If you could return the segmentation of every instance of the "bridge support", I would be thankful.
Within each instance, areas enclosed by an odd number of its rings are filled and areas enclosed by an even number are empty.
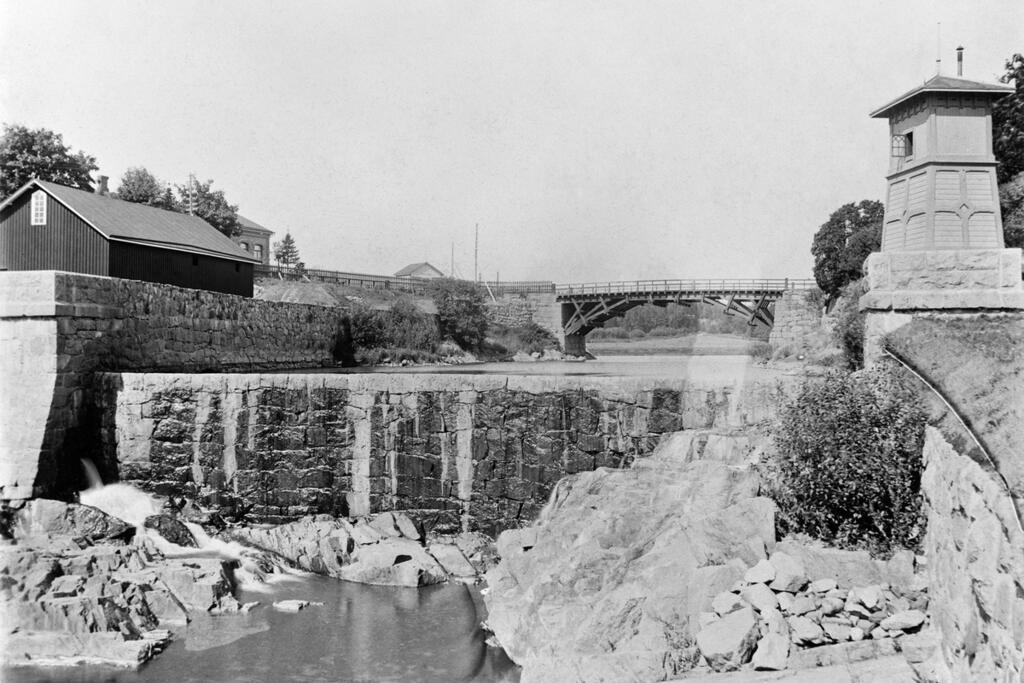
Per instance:
[[[564,335],[562,342],[563,349],[566,354],[574,356],[583,357],[587,356],[586,343],[586,335],[577,333]]]

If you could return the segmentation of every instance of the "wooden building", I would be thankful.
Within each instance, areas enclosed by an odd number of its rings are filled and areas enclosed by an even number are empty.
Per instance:
[[[395,273],[394,277],[422,278],[425,279],[431,279],[444,277],[444,274],[437,268],[426,262],[414,263],[407,266]]]
[[[229,238],[198,217],[120,200],[39,180],[32,180],[0,204],[0,270],[58,270],[147,281],[252,297],[254,259]]]

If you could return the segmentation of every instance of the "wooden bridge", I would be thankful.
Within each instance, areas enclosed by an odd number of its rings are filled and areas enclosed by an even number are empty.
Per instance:
[[[697,303],[709,303],[722,306],[727,314],[737,314],[745,316],[749,325],[763,324],[770,327],[774,321],[773,305],[787,290],[815,288],[815,280],[795,279],[692,279],[688,280],[645,280],[556,285],[554,293],[561,315],[561,330],[565,352],[585,355],[585,336],[593,329],[637,306],[648,304],[664,307],[671,303],[686,305]]]

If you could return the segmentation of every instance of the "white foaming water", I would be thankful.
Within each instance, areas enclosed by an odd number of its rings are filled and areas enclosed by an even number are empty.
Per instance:
[[[301,575],[288,568],[278,558],[235,542],[211,538],[199,523],[183,522],[196,540],[198,548],[185,547],[170,542],[154,530],[143,527],[146,517],[162,513],[162,504],[159,499],[128,484],[117,483],[104,485],[92,461],[82,461],[90,487],[79,494],[80,503],[97,508],[110,515],[135,526],[138,538],[143,538],[167,558],[208,558],[239,562],[234,572],[235,580],[249,590],[259,591],[269,582]]]

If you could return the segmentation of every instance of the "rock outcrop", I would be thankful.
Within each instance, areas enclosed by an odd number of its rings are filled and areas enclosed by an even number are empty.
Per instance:
[[[665,441],[650,458],[638,461],[630,470],[597,470],[563,480],[535,526],[506,532],[497,541],[502,562],[487,574],[488,625],[512,659],[523,666],[523,681],[559,680],[574,681],[664,680],[679,677],[696,668],[720,673],[753,668],[769,671],[838,665],[897,653],[894,639],[921,630],[928,596],[913,587],[915,576],[902,573],[908,558],[880,563],[861,553],[823,549],[791,541],[775,543],[774,502],[756,495],[759,481],[749,465],[759,454],[755,438],[706,432],[682,432]],[[864,577],[900,580],[858,584]]]

